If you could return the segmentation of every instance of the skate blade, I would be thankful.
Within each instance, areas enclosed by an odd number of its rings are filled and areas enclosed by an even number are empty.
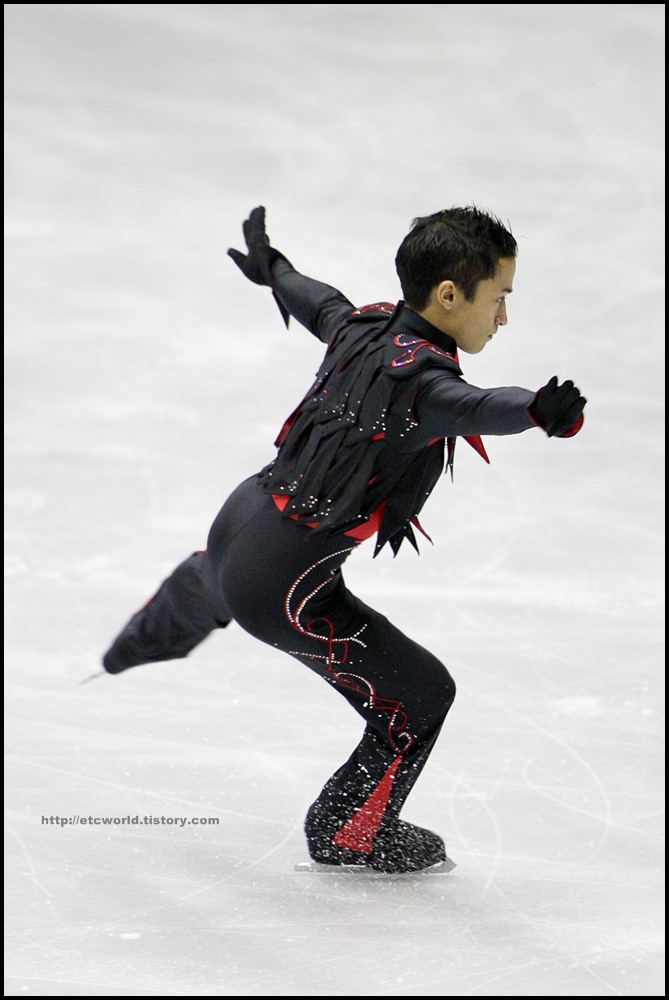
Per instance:
[[[294,871],[302,873],[309,873],[374,877],[384,878],[401,876],[449,874],[458,865],[447,857],[445,860],[423,869],[406,872],[384,872],[378,871],[365,865],[332,865],[309,861],[296,864]]]

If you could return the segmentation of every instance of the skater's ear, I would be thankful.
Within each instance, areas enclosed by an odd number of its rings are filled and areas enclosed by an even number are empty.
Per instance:
[[[452,310],[457,301],[458,291],[454,281],[447,279],[442,281],[434,288],[431,296],[438,307],[448,312]]]

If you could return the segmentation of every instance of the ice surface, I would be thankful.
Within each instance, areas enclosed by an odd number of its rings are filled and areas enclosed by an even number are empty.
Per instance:
[[[6,465],[7,993],[11,996],[663,996],[663,229],[663,16],[660,4],[242,4],[6,4]],[[316,675],[233,627],[210,638],[188,659],[82,683],[127,617],[187,553],[203,545],[210,522],[232,487],[271,458],[273,437],[319,365],[320,347],[297,326],[286,333],[269,294],[245,282],[224,251],[241,243],[241,221],[255,204],[266,204],[270,236],[298,268],[337,286],[358,303],[399,297],[393,255],[414,216],[472,201],[509,220],[521,246],[508,326],[483,354],[466,360],[466,376],[475,384],[539,386],[554,374],[575,379],[589,399],[585,429],[571,441],[548,440],[540,432],[486,440],[492,466],[460,447],[454,485],[443,479],[421,518],[436,545],[374,560],[366,546],[348,565],[350,587],[443,659],[458,683],[458,698],[435,751],[406,806],[405,817],[442,833],[457,867],[449,877],[360,880],[295,874],[306,853],[301,826],[306,808],[359,738],[360,720]],[[143,816],[189,820],[188,825],[128,823]],[[79,824],[60,827],[43,818],[78,816]]]

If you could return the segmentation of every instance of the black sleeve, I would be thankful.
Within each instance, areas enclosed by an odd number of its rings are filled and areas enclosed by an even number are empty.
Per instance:
[[[419,426],[413,443],[422,446],[434,438],[464,435],[507,435],[519,433],[536,426],[529,415],[528,408],[536,393],[519,387],[505,387],[482,389],[465,382],[463,378],[454,372],[440,371],[425,376],[417,394],[414,406],[414,414]]]
[[[355,307],[342,292],[331,286],[305,276],[295,270],[285,258],[278,258],[271,268],[272,290],[291,315],[322,342],[327,343],[341,323]]]

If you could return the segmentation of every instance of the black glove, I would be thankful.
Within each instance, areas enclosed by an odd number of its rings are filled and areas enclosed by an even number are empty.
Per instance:
[[[248,255],[230,247],[227,252],[246,277],[255,284],[267,286],[271,285],[271,266],[276,259],[287,259],[282,254],[271,246],[265,230],[265,209],[262,205],[252,210],[249,217],[243,224],[243,232],[248,250]]]
[[[248,250],[248,256],[233,248],[229,248],[227,252],[243,273],[251,281],[262,286],[271,286],[272,282],[271,273],[271,267],[275,260],[282,259],[290,264],[286,257],[271,246],[265,230],[265,206],[258,206],[252,210],[249,217],[243,224],[243,231]],[[289,312],[273,290],[273,296],[286,326],[289,326]]]
[[[578,432],[583,422],[582,414],[586,401],[570,379],[559,385],[557,376],[553,376],[536,394],[528,409],[531,419],[550,436],[568,437]]]

